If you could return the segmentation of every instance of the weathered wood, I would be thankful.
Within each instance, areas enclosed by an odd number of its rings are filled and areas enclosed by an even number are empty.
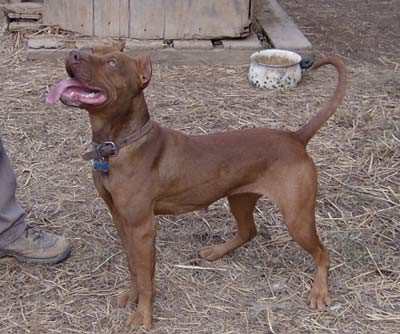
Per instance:
[[[44,23],[48,25],[57,25],[64,29],[81,33],[87,35],[93,35],[93,0],[44,0],[45,6],[44,18],[43,19]]]
[[[263,1],[260,1],[260,9],[256,15],[259,22],[265,31],[271,43],[275,48],[297,50],[311,48],[311,44],[293,21],[281,7],[276,0],[267,0]]]
[[[95,0],[94,7],[94,32],[95,36],[103,37],[107,36],[112,37],[129,37],[129,0],[116,0],[112,1],[108,0]]]
[[[46,8],[44,22],[51,25],[58,25],[64,29],[78,32],[89,35],[116,37],[129,37],[137,39],[215,39],[241,37],[249,35],[250,17],[250,8],[251,0],[78,0],[45,0]]]
[[[42,4],[30,2],[26,2],[22,3],[16,3],[1,5],[0,6],[6,13],[29,14],[36,14],[40,15],[43,13],[44,7]]]
[[[8,31],[13,32],[24,31],[35,30],[39,30],[42,26],[43,28],[43,24],[36,22],[28,22],[22,21],[24,22],[13,21],[15,22],[10,22],[8,25]]]
[[[169,39],[203,39],[231,37],[242,37],[248,35],[250,22],[249,18],[250,8],[250,0],[245,0],[164,0],[165,18],[164,38]]]
[[[164,13],[164,0],[130,0],[130,30],[129,35],[131,38],[142,39],[164,39],[164,24],[165,20]]]
[[[38,37],[34,37],[36,38],[32,38],[28,39],[27,44],[28,49],[54,49],[63,48],[64,46],[64,42],[63,40],[56,37],[48,37],[44,38]]]
[[[130,37],[140,39],[204,39],[230,37],[239,37],[246,36],[249,32],[250,18],[249,20],[250,4],[250,0],[149,0],[145,1],[141,0],[131,0]]]
[[[36,20],[36,21],[40,20],[42,16],[39,14],[14,13],[9,13],[7,14],[8,18],[12,19],[25,20]]]
[[[0,8],[0,36],[2,36],[5,32],[6,31],[8,26],[8,22],[7,17],[4,11]]]

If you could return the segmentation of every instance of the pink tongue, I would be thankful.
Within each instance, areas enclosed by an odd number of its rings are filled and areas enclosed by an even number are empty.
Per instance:
[[[49,92],[46,99],[46,103],[51,104],[55,104],[60,98],[64,91],[65,92],[69,87],[76,86],[81,88],[82,84],[74,79],[66,79],[61,81],[52,87]]]

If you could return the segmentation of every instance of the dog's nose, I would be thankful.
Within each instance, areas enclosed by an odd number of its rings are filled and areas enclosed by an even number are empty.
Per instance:
[[[79,63],[81,60],[81,55],[79,51],[80,50],[72,50],[69,55],[69,61],[72,63]]]
[[[73,50],[69,53],[68,58],[68,62],[71,64],[78,64],[84,61],[89,59],[91,52],[92,52],[90,48],[83,48],[79,49]]]

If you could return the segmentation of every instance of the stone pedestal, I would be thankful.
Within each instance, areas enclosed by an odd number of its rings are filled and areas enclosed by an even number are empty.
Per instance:
[[[6,14],[1,7],[1,1],[3,0],[0,0],[0,36],[3,35],[7,28],[8,23]]]

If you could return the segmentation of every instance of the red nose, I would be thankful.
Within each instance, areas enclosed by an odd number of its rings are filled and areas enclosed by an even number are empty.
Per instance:
[[[78,49],[76,50],[72,50],[69,54],[67,58],[67,60],[71,65],[74,64],[78,64],[83,61],[87,60],[90,54],[90,50],[86,49]]]
[[[82,57],[79,50],[73,50],[69,53],[68,60],[71,64],[75,64],[80,62]]]

